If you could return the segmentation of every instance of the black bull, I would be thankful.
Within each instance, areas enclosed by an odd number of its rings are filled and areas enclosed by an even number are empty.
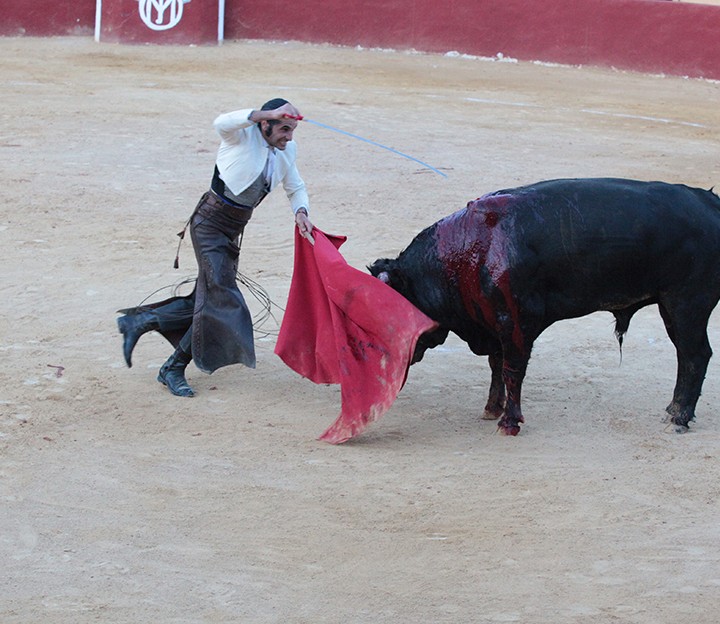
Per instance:
[[[516,436],[524,419],[521,410],[521,388],[535,339],[554,322],[603,310],[616,316],[615,331],[620,344],[635,311],[655,303],[677,353],[677,379],[672,400],[666,409],[677,431],[685,431],[693,418],[712,351],[706,334],[709,318],[720,297],[720,198],[710,191],[664,183],[614,179],[552,180],[487,194],[421,232],[396,259],[379,259],[368,267],[371,273],[390,285],[440,325],[437,330],[420,336],[412,362],[420,361],[426,349],[442,344],[451,330],[477,355],[488,355],[493,376],[484,418],[500,419],[497,427],[504,433]]]

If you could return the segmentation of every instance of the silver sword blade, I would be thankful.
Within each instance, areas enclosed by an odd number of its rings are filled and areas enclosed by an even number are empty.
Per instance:
[[[381,144],[377,142],[343,130],[308,118],[302,117],[301,120],[312,124],[338,133],[349,137],[354,138],[375,146],[386,150],[422,165],[423,167],[427,168],[443,177],[447,178],[446,174],[434,167],[414,157],[387,146]]]

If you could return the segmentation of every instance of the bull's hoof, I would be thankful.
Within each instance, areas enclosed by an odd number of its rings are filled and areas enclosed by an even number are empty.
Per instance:
[[[690,432],[689,425],[689,421],[682,420],[676,416],[671,418],[668,427],[673,429],[675,433],[682,434]]]
[[[498,423],[498,430],[502,435],[513,436],[517,436],[520,431],[520,425],[525,422],[522,414],[508,414],[507,411]]]
[[[671,422],[672,418],[681,415],[682,410],[679,404],[674,401],[665,408],[666,415],[663,420],[665,422]]]
[[[510,436],[517,436],[520,431],[520,425],[498,425],[498,431],[501,435]]]
[[[666,409],[667,414],[665,417],[664,422],[668,423],[667,430],[672,428],[676,433],[687,433],[689,430],[689,423],[695,420],[695,415],[693,410],[689,409],[682,409],[678,403],[672,402]]]
[[[499,419],[502,415],[503,411],[502,409],[496,410],[492,410],[486,408],[482,416],[482,420],[495,420]]]

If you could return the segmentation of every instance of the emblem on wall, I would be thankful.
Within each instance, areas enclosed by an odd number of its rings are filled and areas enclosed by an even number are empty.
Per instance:
[[[139,14],[144,24],[149,28],[156,31],[168,30],[176,26],[180,21],[182,17],[184,4],[192,0],[138,0],[139,6]]]

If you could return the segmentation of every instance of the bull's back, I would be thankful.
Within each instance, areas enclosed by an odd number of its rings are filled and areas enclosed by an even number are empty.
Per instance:
[[[542,296],[549,304],[548,315],[557,317],[581,315],[594,310],[620,308],[655,297],[658,292],[684,284],[689,288],[700,282],[720,297],[720,199],[711,192],[680,185],[619,179],[571,179],[547,181],[491,194],[469,204],[462,215],[454,218],[466,220],[462,226],[475,231],[469,237],[478,253],[471,256],[483,264],[479,271],[486,272],[494,266],[496,276],[508,275],[511,290],[518,296]]]
[[[610,179],[553,181],[518,189],[516,209],[507,224],[516,231],[515,242],[521,246],[533,247],[545,252],[547,257],[563,264],[582,257],[589,264],[610,268],[616,263],[631,259],[662,258],[668,253],[683,254],[707,251],[707,257],[717,257],[720,252],[720,199],[710,192],[665,183]]]

